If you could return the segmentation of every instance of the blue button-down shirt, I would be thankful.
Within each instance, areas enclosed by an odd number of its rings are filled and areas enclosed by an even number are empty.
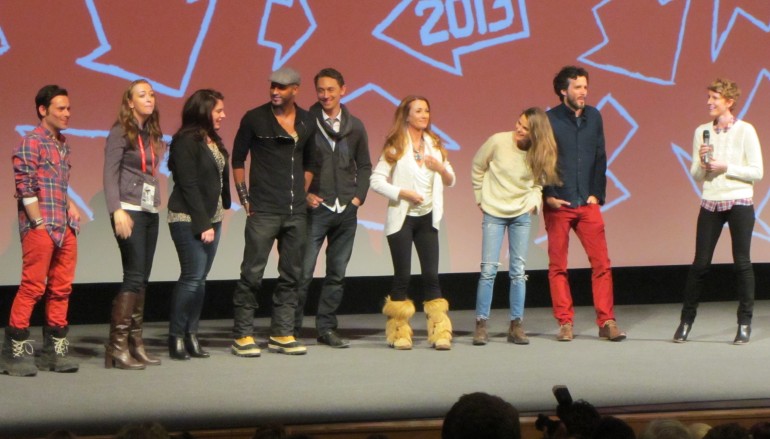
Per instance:
[[[558,156],[557,165],[560,176],[563,182],[563,186],[546,186],[543,191],[544,197],[552,196],[570,202],[569,207],[577,207],[587,204],[588,197],[592,195],[596,197],[600,204],[604,204],[606,191],[606,169],[607,165],[602,116],[595,107],[585,106],[579,117],[569,108],[564,103],[551,109],[547,112],[558,147]]]

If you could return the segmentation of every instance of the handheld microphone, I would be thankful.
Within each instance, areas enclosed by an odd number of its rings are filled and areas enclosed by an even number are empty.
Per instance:
[[[704,130],[702,134],[703,140],[703,144],[706,145],[710,145],[710,134],[709,130]],[[704,164],[708,164],[711,158],[711,153],[710,151],[703,155],[703,162]]]

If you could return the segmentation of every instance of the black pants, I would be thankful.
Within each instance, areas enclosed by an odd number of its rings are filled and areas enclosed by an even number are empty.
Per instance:
[[[684,294],[684,302],[681,314],[681,321],[691,323],[695,320],[699,297],[702,291],[705,278],[711,265],[712,257],[724,224],[728,224],[732,241],[732,251],[739,304],[737,315],[738,324],[742,325],[752,323],[755,288],[755,281],[753,269],[750,258],[750,250],[751,240],[755,219],[753,206],[745,206],[735,205],[730,210],[722,212],[711,212],[701,207],[698,218],[696,240],[696,249],[694,261],[689,271]]]
[[[387,237],[394,268],[394,278],[391,293],[391,299],[397,301],[407,299],[407,290],[411,274],[411,259],[413,242],[421,265],[423,294],[426,301],[442,297],[438,276],[439,251],[438,232],[432,225],[432,212],[421,217],[407,216],[401,229],[397,232]]]
[[[126,210],[133,223],[131,236],[125,239],[115,236],[120,250],[123,270],[123,282],[119,291],[137,293],[147,285],[150,275],[157,242],[159,226],[159,215],[155,213]],[[115,231],[114,221],[111,217],[113,232]]]

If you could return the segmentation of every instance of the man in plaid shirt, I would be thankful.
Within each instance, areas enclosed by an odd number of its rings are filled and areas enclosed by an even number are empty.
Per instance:
[[[66,90],[54,85],[47,85],[38,92],[35,102],[40,123],[35,129],[23,137],[19,146],[15,148],[12,156],[18,204],[18,214],[22,248],[22,279],[11,309],[9,325],[5,328],[5,340],[0,357],[0,371],[13,376],[35,376],[38,369],[60,372],[76,372],[79,366],[68,354],[68,342],[66,338],[68,330],[67,309],[76,267],[79,212],[67,195],[70,167],[70,149],[61,131],[68,127],[70,115],[70,103]],[[35,359],[29,333],[30,318],[35,304],[44,296],[45,302],[46,324],[43,328],[44,343],[41,355]]]

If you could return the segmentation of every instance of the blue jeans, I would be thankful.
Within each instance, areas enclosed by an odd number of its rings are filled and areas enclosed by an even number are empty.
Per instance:
[[[245,230],[245,245],[240,277],[233,294],[234,316],[234,334],[236,339],[254,335],[254,315],[258,305],[255,294],[260,290],[265,268],[274,243],[278,241],[278,280],[272,296],[272,314],[270,336],[291,336],[294,332],[294,324],[298,298],[298,287],[302,274],[302,265],[307,237],[307,223],[306,212],[302,208],[302,212],[289,215],[264,212],[255,212],[247,218]]]
[[[180,276],[173,289],[169,327],[169,335],[181,337],[188,333],[197,333],[205,295],[205,282],[215,257],[221,233],[221,223],[213,223],[215,237],[213,243],[205,244],[200,240],[200,236],[195,236],[192,232],[191,222],[173,222],[169,223],[170,233],[178,255],[181,271]]]
[[[299,288],[298,304],[295,316],[295,333],[301,329],[308,289],[313,277],[317,258],[324,241],[327,240],[326,259],[326,273],[320,295],[316,317],[316,327],[320,335],[329,330],[336,330],[338,325],[336,312],[342,301],[346,268],[351,257],[357,225],[357,207],[350,202],[342,213],[333,212],[322,206],[308,211],[308,240],[304,259],[303,276]]]
[[[531,222],[530,214],[526,213],[514,218],[500,218],[484,213],[482,225],[482,258],[480,276],[477,289],[476,314],[477,319],[488,319],[490,313],[494,282],[498,271],[500,250],[504,234],[508,229],[509,253],[509,267],[510,287],[509,291],[510,311],[510,320],[523,318],[526,289],[525,283],[527,278],[524,271],[529,242]]]
[[[123,270],[123,280],[120,291],[138,293],[147,286],[153,262],[158,235],[159,217],[157,213],[144,212],[127,210],[126,212],[134,222],[131,235],[127,240],[115,236],[120,250]],[[114,221],[111,217],[112,228],[114,233]]]

